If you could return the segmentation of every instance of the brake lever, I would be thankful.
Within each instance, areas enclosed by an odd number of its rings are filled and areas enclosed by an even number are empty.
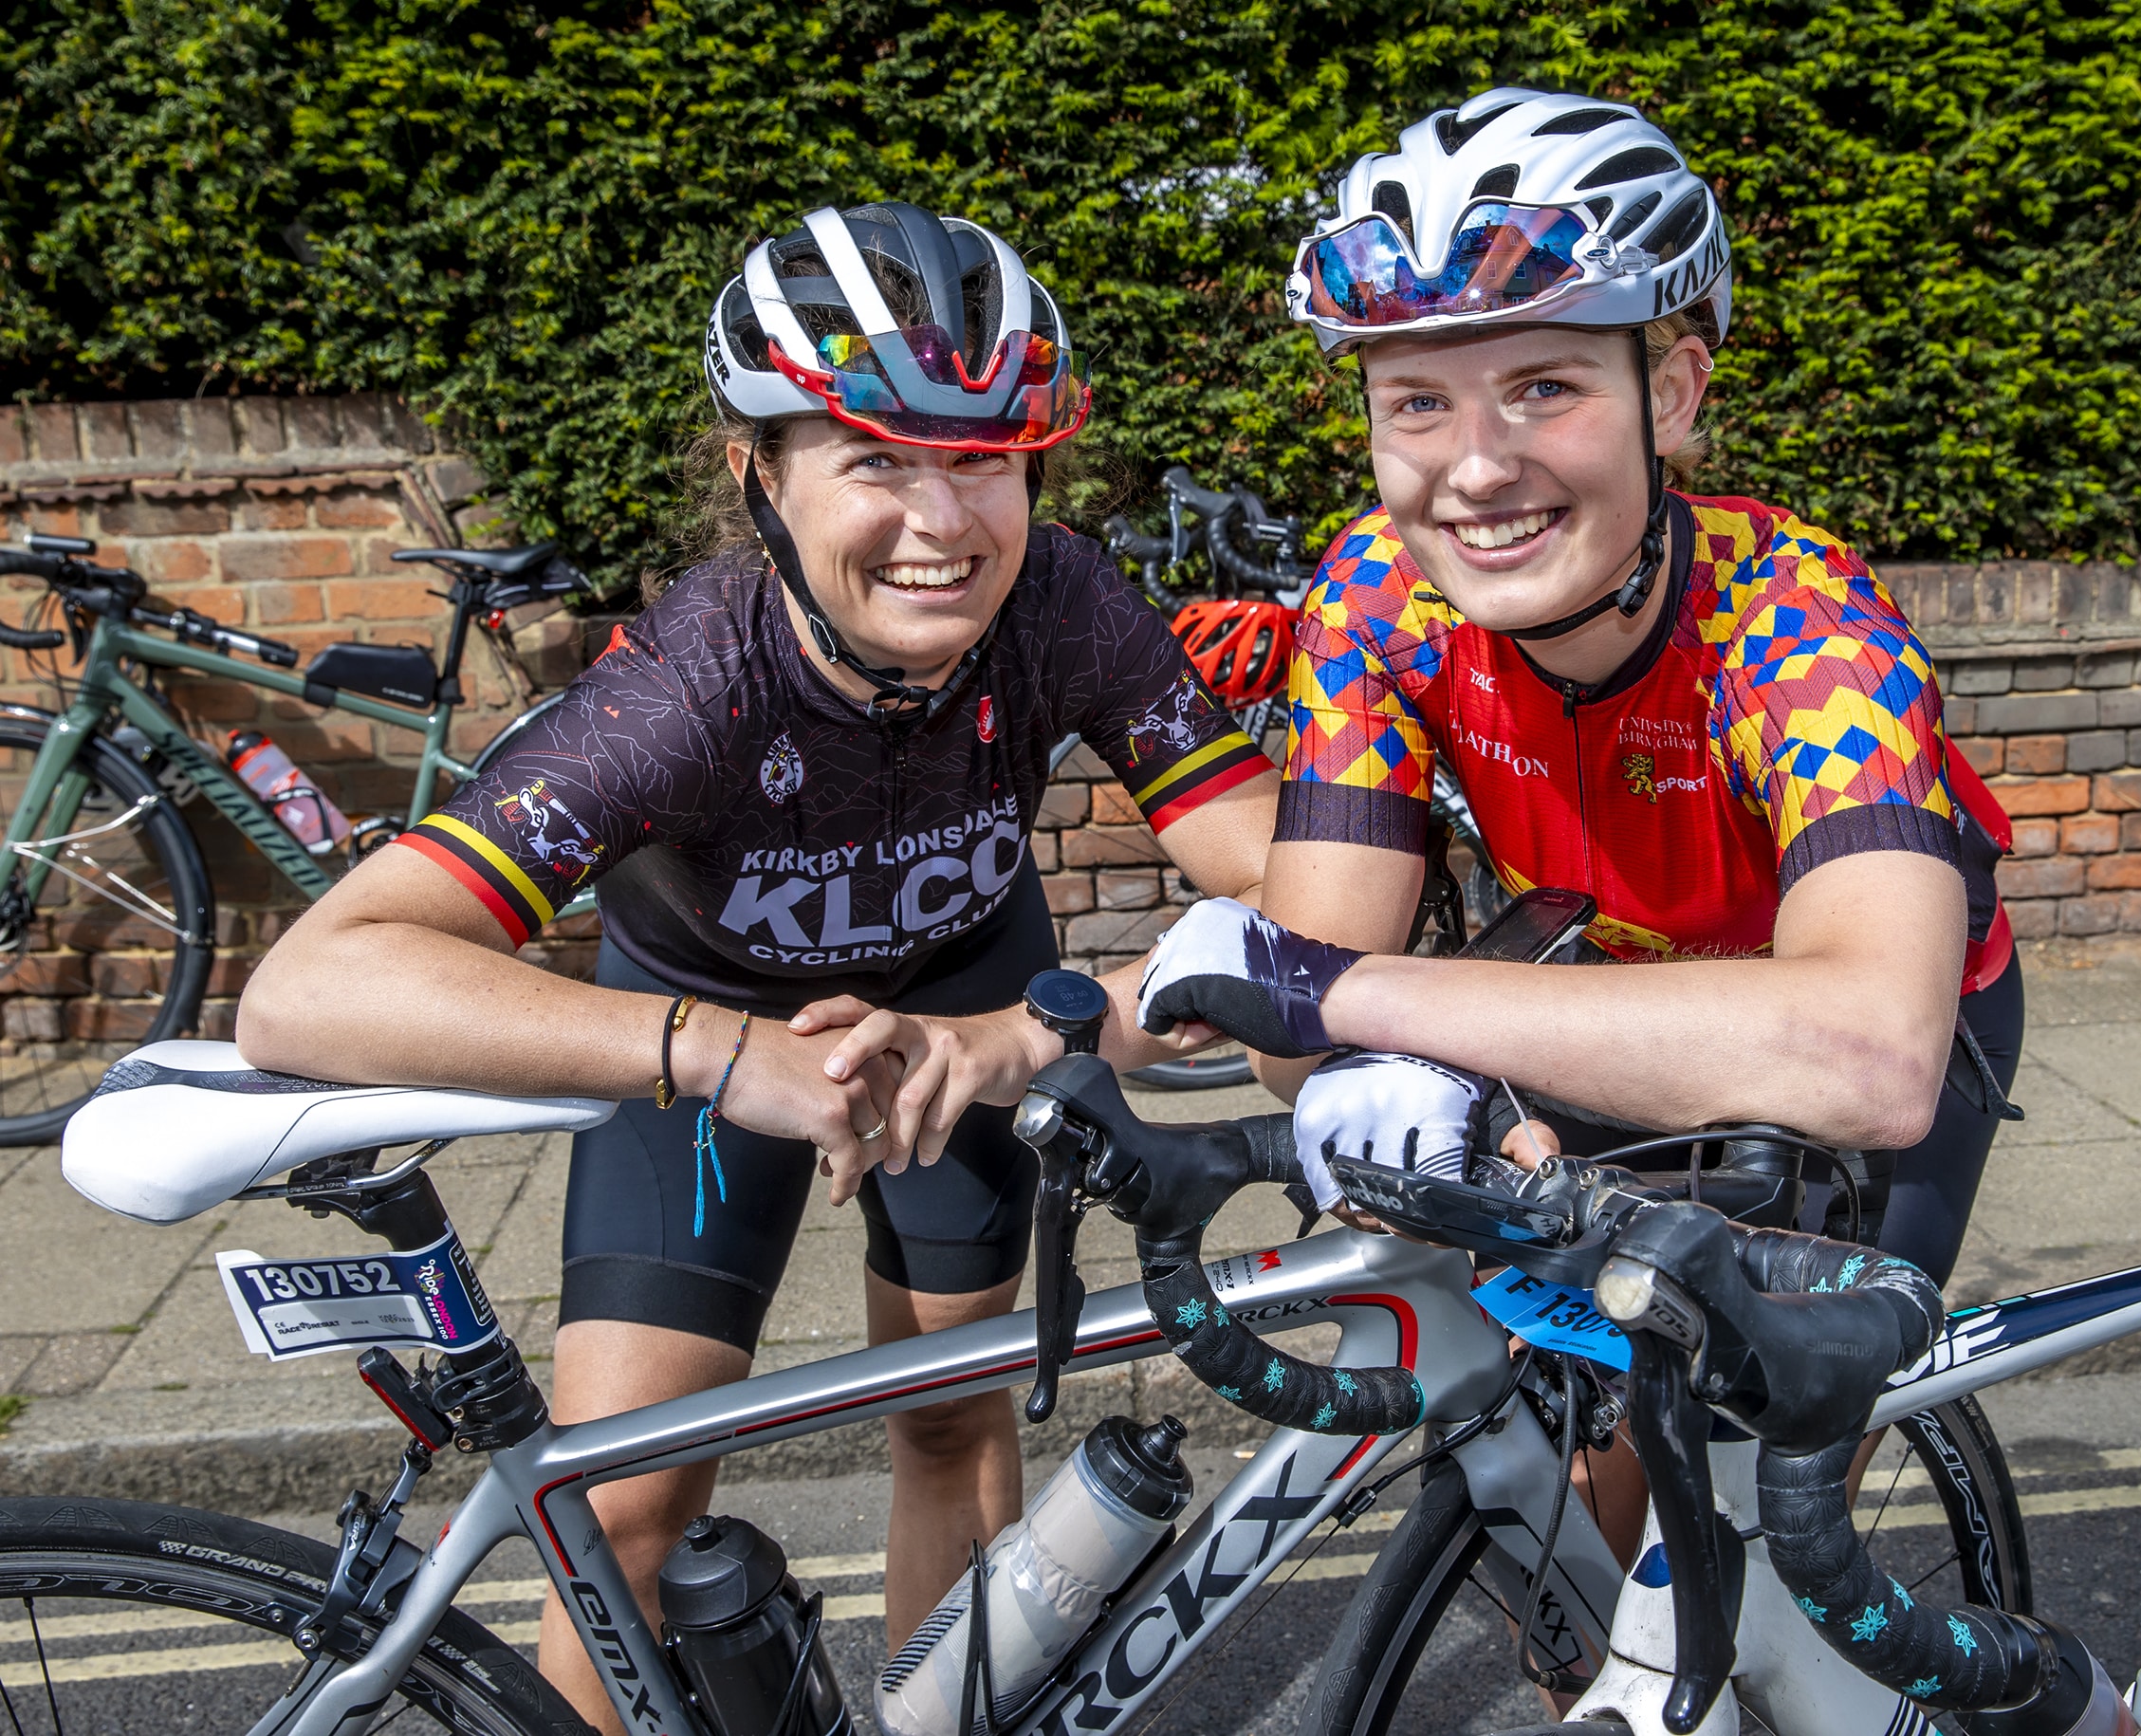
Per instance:
[[[1061,1368],[1072,1358],[1086,1289],[1075,1261],[1076,1241],[1088,1203],[1079,1192],[1092,1153],[1090,1136],[1063,1115],[1063,1104],[1052,1096],[1029,1090],[1014,1118],[1014,1134],[1036,1150],[1042,1172],[1035,1203],[1036,1322],[1036,1378],[1024,1408],[1028,1421],[1038,1424],[1049,1418],[1057,1405]],[[1024,1004],[1029,1014],[1063,1039],[1065,1055],[1098,1058],[1099,1029],[1110,1008],[1107,993],[1091,978],[1073,971],[1040,972],[1028,985]]]
[[[1736,1658],[1733,1612],[1727,1609],[1726,1580],[1708,1458],[1710,1411],[1690,1390],[1691,1351],[1647,1329],[1628,1333],[1631,1355],[1629,1414],[1637,1453],[1648,1482],[1670,1576],[1674,1625],[1674,1675],[1662,1720],[1673,1736],[1689,1736],[1707,1715],[1730,1675]]]

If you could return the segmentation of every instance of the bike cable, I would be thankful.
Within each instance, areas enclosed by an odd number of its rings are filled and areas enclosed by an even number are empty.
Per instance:
[[[1517,1634],[1517,1660],[1521,1672],[1535,1685],[1551,1692],[1579,1691],[1580,1684],[1564,1671],[1534,1669],[1529,1640],[1554,1558],[1571,1487],[1578,1429],[1577,1373],[1570,1359],[1561,1358],[1562,1406],[1559,1473],[1547,1526]]]

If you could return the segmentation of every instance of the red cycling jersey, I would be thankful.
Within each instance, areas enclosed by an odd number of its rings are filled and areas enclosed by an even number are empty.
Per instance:
[[[1495,874],[1513,891],[1544,884],[1590,892],[1599,908],[1589,937],[1619,957],[1748,954],[1767,951],[1781,896],[1812,867],[1859,851],[1905,850],[1939,857],[1965,874],[1971,911],[1965,992],[1994,981],[2012,955],[2012,937],[1992,884],[1992,866],[2010,841],[2006,818],[1964,760],[1947,755],[1932,664],[1895,604],[1854,550],[1781,510],[1746,500],[1673,497],[1670,593],[1646,643],[1610,681],[1589,691],[1538,670],[1514,639],[1472,626],[1427,583],[1380,508],[1353,523],[1331,545],[1303,608],[1290,680],[1291,733],[1277,838],[1354,842],[1417,852],[1426,839],[1435,752],[1443,753],[1468,797]]]

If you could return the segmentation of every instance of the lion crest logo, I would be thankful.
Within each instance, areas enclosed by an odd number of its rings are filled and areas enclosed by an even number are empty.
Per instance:
[[[804,766],[803,758],[787,732],[784,732],[771,746],[759,768],[759,782],[766,796],[776,806],[782,805],[802,787],[804,780]]]
[[[1621,762],[1621,770],[1631,794],[1643,798],[1654,805],[1658,801],[1655,775],[1654,756],[1650,753],[1638,752],[1624,756]]]

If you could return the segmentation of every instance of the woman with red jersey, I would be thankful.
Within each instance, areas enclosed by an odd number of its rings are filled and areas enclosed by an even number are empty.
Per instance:
[[[1147,1028],[1209,1023],[1299,1057],[1338,1044],[1371,1051],[1317,1068],[1277,1059],[1263,1073],[1297,1099],[1297,1136],[1313,1171],[1327,1148],[1457,1173],[1466,1125],[1499,1080],[1649,1127],[1763,1119],[1867,1154],[1880,1245],[1946,1280],[2000,1118],[1998,1094],[1947,1085],[1959,1012],[2005,1090],[2023,1027],[2021,977],[1991,871],[2008,840],[2005,817],[1942,732],[1940,696],[1928,654],[1863,559],[1781,507],[1669,490],[1701,447],[1695,418],[1730,311],[1730,253],[1716,200],[1664,135],[1625,105],[1504,88],[1433,116],[1346,176],[1338,212],[1301,245],[1288,301],[1328,352],[1358,354],[1381,502],[1333,543],[1302,612],[1292,675],[1290,756],[1260,917],[1214,900],[1170,935],[1144,988]],[[1574,970],[1399,957],[1420,885],[1435,754],[1464,785],[1501,883],[1570,887],[1593,895],[1592,955],[1650,968]],[[1545,1143],[1597,1136],[1557,1114]]]

